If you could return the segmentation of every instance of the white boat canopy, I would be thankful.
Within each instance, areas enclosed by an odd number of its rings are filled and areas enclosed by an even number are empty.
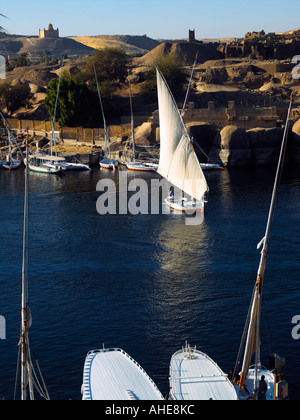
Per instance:
[[[30,155],[29,158],[31,159],[35,158],[40,160],[56,162],[60,162],[65,161],[65,158],[63,157],[53,155],[37,154],[33,154],[35,155]]]
[[[171,359],[170,366],[170,397],[174,400],[237,400],[237,395],[234,387],[226,375],[214,361],[205,354],[195,348],[191,349],[190,346],[187,346],[174,354]]]
[[[155,384],[139,364],[124,351],[117,348],[90,351],[86,356],[83,375],[83,384],[82,388],[83,400],[164,400],[163,396]]]

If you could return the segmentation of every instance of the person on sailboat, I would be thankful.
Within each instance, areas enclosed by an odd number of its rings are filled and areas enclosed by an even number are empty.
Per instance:
[[[263,375],[262,374],[261,379],[259,382],[258,393],[258,400],[266,400],[266,395],[268,387],[266,382],[265,380],[265,376]]]
[[[175,187],[171,186],[170,191],[170,202],[173,202],[174,204],[174,188]]]

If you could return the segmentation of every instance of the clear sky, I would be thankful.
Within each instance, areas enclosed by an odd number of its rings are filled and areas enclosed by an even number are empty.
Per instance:
[[[50,0],[7,0],[0,6],[0,12],[9,19],[0,18],[0,23],[10,34],[37,35],[39,29],[47,28],[48,23],[52,23],[54,28],[59,28],[60,36],[107,35],[146,35],[154,39],[188,38],[188,29],[195,29],[196,38],[242,37],[249,31],[281,32],[300,28],[300,0],[294,0],[285,1],[279,0],[245,0],[152,0]]]

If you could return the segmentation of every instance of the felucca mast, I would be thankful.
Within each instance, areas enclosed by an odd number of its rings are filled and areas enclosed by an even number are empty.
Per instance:
[[[22,156],[23,154],[23,153],[18,144],[10,129],[10,128],[4,116],[0,110],[0,115],[3,121],[3,123],[7,131],[9,138],[9,142],[10,156],[12,159],[11,152],[11,139],[13,139],[13,140],[16,145],[18,149]]]
[[[110,155],[108,137],[106,121],[104,113],[103,105],[101,97],[99,85],[94,62],[93,61],[93,65],[96,83],[98,95],[100,103],[101,110],[103,119],[105,135],[105,157],[107,157]]]
[[[130,79],[129,81],[129,85],[130,97],[130,101],[131,119],[131,128],[132,134],[133,152],[133,162],[135,162],[135,145],[134,128],[133,110],[132,102],[131,89]]]
[[[271,225],[274,214],[278,184],[279,184],[280,176],[285,154],[288,132],[289,120],[294,97],[294,94],[292,93],[288,111],[279,158],[274,184],[268,218],[266,227],[265,236],[257,246],[258,250],[262,246],[261,256],[255,286],[250,307],[249,318],[247,319],[246,328],[248,324],[248,331],[243,362],[241,374],[238,384],[240,388],[244,387],[246,378],[249,370],[252,355],[255,351],[255,389],[257,389],[258,383],[258,370],[260,366],[260,322],[263,287],[263,282],[267,258],[268,256],[268,246],[270,237]]]
[[[199,51],[197,51],[194,62],[191,74],[189,81],[188,87],[185,98],[181,114],[182,118],[183,116],[184,118],[186,105],[190,92],[190,88],[194,71],[196,65],[198,54]]]
[[[61,69],[58,86],[57,91],[55,104],[53,117],[52,122],[52,130],[50,144],[50,153],[51,157],[53,153],[52,151],[53,145],[54,143],[55,151],[55,155],[57,156],[56,142],[55,139],[55,126],[56,116],[58,101],[60,86],[62,77],[62,73],[64,60],[62,57],[62,62]]]
[[[30,310],[28,304],[28,296],[27,273],[27,237],[28,215],[28,165],[25,165],[25,185],[24,208],[24,216],[23,239],[23,251],[22,274],[22,297],[21,320],[21,337],[20,341],[21,351],[21,400],[27,400],[27,387],[29,386],[30,399],[34,401],[33,385],[31,367],[31,360],[29,342],[29,336],[28,332],[31,324],[31,319]],[[27,130],[26,153],[26,157],[28,157],[28,132]]]

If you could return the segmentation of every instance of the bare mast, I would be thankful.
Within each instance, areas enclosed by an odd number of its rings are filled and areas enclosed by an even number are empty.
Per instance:
[[[287,115],[286,121],[277,168],[273,189],[271,201],[266,228],[265,235],[257,247],[258,249],[262,247],[261,256],[255,285],[247,321],[245,328],[248,328],[247,337],[240,380],[238,382],[240,389],[244,388],[247,375],[249,370],[252,354],[255,353],[255,381],[254,388],[257,389],[258,383],[258,371],[260,367],[260,322],[264,275],[268,256],[268,248],[270,236],[271,226],[275,208],[277,191],[284,159],[287,141],[288,133],[289,120],[294,97],[294,94],[292,93]],[[238,359],[235,370],[235,376],[237,373],[237,368],[239,361],[239,356]],[[240,348],[242,348],[242,343]]]
[[[28,231],[27,233],[28,221],[28,164],[25,167],[25,185],[24,208],[23,246],[22,278],[22,297],[21,320],[21,337],[20,341],[21,349],[21,400],[27,400],[27,386],[29,389],[30,399],[34,401],[33,385],[31,367],[31,360],[29,342],[29,328],[31,325],[31,317],[28,302],[27,266],[27,239]],[[27,130],[26,153],[26,157],[28,157],[28,132]]]

